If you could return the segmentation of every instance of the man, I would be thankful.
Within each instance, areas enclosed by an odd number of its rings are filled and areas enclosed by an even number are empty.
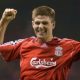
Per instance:
[[[2,57],[3,55],[4,60],[9,61],[14,60],[19,58],[20,60],[20,64],[21,72],[20,70],[21,76],[21,80],[67,80],[67,77],[70,70],[71,65],[74,61],[78,60],[80,56],[79,51],[80,53],[80,42],[70,39],[65,38],[61,39],[53,36],[55,35],[51,34],[55,27],[55,13],[54,9],[51,8],[47,6],[42,6],[35,8],[32,12],[32,24],[34,31],[36,35],[36,37],[32,37],[24,39],[21,39],[13,42],[13,41],[5,43],[0,45],[0,50]],[[2,44],[4,36],[8,23],[14,19],[16,15],[17,11],[14,9],[6,9],[3,14],[1,19],[0,28],[0,41]]]

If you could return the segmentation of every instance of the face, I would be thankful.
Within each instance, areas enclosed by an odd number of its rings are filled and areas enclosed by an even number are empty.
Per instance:
[[[54,22],[52,22],[51,18],[47,16],[42,16],[38,15],[40,16],[35,17],[33,21],[32,20],[32,25],[35,33],[37,37],[43,39],[47,39],[51,37],[52,37],[52,31],[55,27]]]

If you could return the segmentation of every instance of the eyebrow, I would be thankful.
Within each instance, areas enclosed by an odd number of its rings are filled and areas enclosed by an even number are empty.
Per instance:
[[[45,25],[48,24],[48,21],[35,21],[36,24],[40,24],[41,23]]]

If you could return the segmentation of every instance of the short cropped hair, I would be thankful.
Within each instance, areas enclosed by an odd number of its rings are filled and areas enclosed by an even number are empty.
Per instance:
[[[55,12],[53,8],[46,6],[40,6],[38,7],[33,9],[32,14],[32,19],[33,21],[35,17],[39,15],[44,16],[49,16],[52,20],[53,22],[55,19]]]

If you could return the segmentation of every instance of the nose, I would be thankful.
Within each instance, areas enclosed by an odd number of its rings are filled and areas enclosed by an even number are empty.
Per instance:
[[[39,27],[42,28],[43,26],[42,22],[41,24],[40,22]]]

